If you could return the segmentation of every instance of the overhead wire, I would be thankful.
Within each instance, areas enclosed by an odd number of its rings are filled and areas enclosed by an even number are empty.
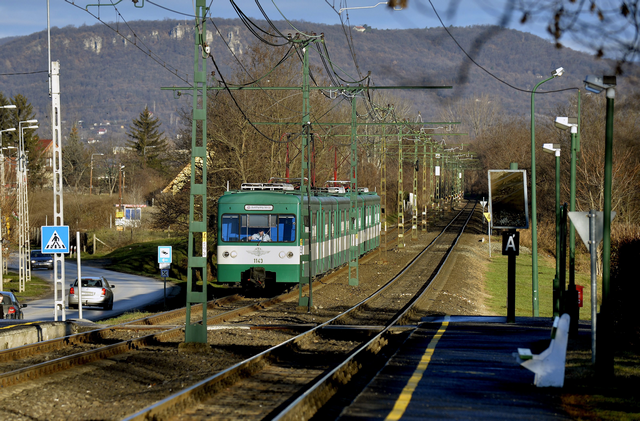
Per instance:
[[[451,33],[445,25],[432,2],[432,0],[428,0],[432,8],[442,27],[457,46],[473,64],[498,81],[503,84],[515,90],[522,92],[528,93],[532,93],[532,90],[524,89],[514,86],[502,79],[492,73],[474,60],[459,43]],[[540,91],[535,93],[543,94],[548,93],[560,92],[568,90],[573,90],[577,88],[573,87],[571,88],[567,88],[556,90]]]
[[[230,3],[236,12],[240,19],[251,33],[262,42],[269,45],[274,46],[283,46],[288,44],[289,42],[288,38],[281,34],[273,24],[272,26],[281,36],[276,36],[264,30],[250,19],[239,7],[234,0],[230,0]],[[284,38],[286,42],[279,44],[268,40],[258,33],[258,31],[264,34],[274,38]]]
[[[217,26],[211,16],[209,19],[216,29],[217,32],[220,37],[232,56],[241,68],[247,75],[253,79],[256,84],[260,80],[264,78],[262,77],[256,79],[248,70],[237,56],[229,44],[223,37],[221,32]],[[268,90],[261,90],[275,102],[277,101],[273,96],[269,94]],[[298,112],[295,110],[293,110],[285,106],[281,106],[288,110],[294,112]],[[261,88],[260,84],[256,85]]]
[[[210,56],[211,60],[220,78],[230,97],[244,118],[253,128],[257,132],[263,137],[273,143],[281,144],[285,144],[291,142],[291,140],[283,141],[273,139],[265,134],[253,123],[251,121],[248,117],[244,111],[240,106],[228,85],[225,80],[215,60],[211,54]]]
[[[133,34],[135,42],[124,36],[119,30],[114,28],[98,16],[88,10],[77,5],[71,0],[64,0],[65,2],[87,13],[105,26],[110,29],[121,37],[127,42],[131,43],[139,50],[150,58],[166,70],[189,85],[192,86],[187,78],[180,76],[178,69],[171,66],[158,55],[152,52],[152,50],[143,43],[132,28],[128,24],[114,5],[113,6],[117,13],[127,25]],[[138,45],[138,41],[147,48],[148,52],[143,49]]]
[[[23,72],[7,73],[0,73],[0,76],[7,76],[24,75],[35,74],[44,73],[48,73],[48,70],[42,70],[40,71]]]

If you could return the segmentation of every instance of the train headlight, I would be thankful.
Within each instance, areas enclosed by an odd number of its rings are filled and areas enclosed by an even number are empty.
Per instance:
[[[231,251],[230,256],[233,258],[237,257],[237,253],[234,249],[234,251]]]
[[[286,255],[287,254],[283,251],[282,250],[279,254],[279,257],[282,259],[284,259]]]
[[[289,251],[287,254],[288,259],[289,258],[292,258],[294,256],[293,252]]]
[[[224,252],[223,253],[223,257],[225,258],[229,257],[229,253],[230,252],[226,251]]]

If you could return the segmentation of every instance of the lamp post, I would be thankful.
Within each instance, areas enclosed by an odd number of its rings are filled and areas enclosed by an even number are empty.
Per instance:
[[[555,154],[555,193],[556,233],[556,272],[553,284],[553,316],[560,316],[560,310],[564,288],[564,285],[560,285],[560,256],[561,250],[560,227],[560,155],[561,149],[560,144],[546,143],[543,146],[543,151],[549,153]]]
[[[30,129],[39,127],[32,125],[38,121],[34,119],[32,120],[19,121],[18,165],[17,175],[18,181],[18,210],[19,230],[18,234],[19,238],[18,243],[19,247],[19,292],[24,292],[26,287],[26,281],[30,280],[31,275],[29,253],[29,234],[28,211],[28,200],[26,168],[27,163],[25,151],[24,136],[24,129]],[[23,127],[23,123],[30,126]]]
[[[7,132],[11,132],[16,130],[16,128],[8,128],[10,129],[0,130],[0,156],[1,164],[0,162],[1,168],[1,191],[0,196],[4,201],[5,178],[5,157],[3,151],[5,148],[1,146],[3,145],[2,140],[2,133]],[[12,149],[16,147],[8,147],[5,149]]]
[[[535,112],[534,108],[535,98],[535,92],[540,85],[550,80],[563,74],[564,70],[561,66],[553,72],[551,77],[541,81],[533,89],[531,95],[531,181],[531,207],[532,211],[531,215],[532,229],[532,299],[533,317],[539,317],[538,287],[538,267],[537,244],[537,218],[536,195],[536,176],[535,153]]]
[[[598,94],[606,89],[605,161],[604,184],[603,239],[603,248],[602,255],[603,261],[602,284],[602,299],[600,309],[600,314],[597,320],[597,349],[596,371],[600,377],[609,378],[613,376],[613,352],[611,340],[613,326],[612,305],[610,298],[611,219],[612,157],[614,104],[616,80],[616,76],[606,76],[600,77],[589,75],[584,80],[586,90]]]
[[[577,291],[575,287],[575,227],[571,221],[569,238],[570,242],[569,247],[569,284],[563,302],[563,307],[565,312],[569,313],[571,320],[571,332],[577,331],[579,314],[578,299]],[[575,212],[576,186],[576,154],[579,149],[579,118],[573,117],[557,117],[555,121],[555,126],[563,130],[570,130],[571,134],[571,158],[570,181],[570,211]],[[580,115],[580,91],[578,94],[578,115]]]
[[[122,211],[122,197],[123,181],[122,177],[123,170],[125,167],[124,165],[120,165],[119,172],[119,197],[120,207],[120,211]]]
[[[102,156],[105,154],[101,153],[96,153],[91,155],[90,166],[90,190],[89,194],[91,197],[92,191],[92,182],[93,164],[93,157],[96,156]]]

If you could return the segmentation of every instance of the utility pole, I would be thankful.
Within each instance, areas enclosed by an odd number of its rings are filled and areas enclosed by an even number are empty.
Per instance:
[[[207,104],[207,81],[206,62],[210,52],[209,47],[206,43],[206,18],[208,11],[205,0],[196,0],[196,18],[194,48],[194,68],[192,130],[192,143],[190,191],[188,258],[186,316],[185,343],[207,343],[207,284],[208,280],[207,271],[207,155],[207,120],[206,116]],[[192,305],[202,305],[202,323],[191,323],[191,317]],[[196,173],[196,161],[200,161],[203,165],[199,181]],[[196,285],[200,275],[201,286]]]
[[[398,248],[402,248],[405,246],[404,241],[404,211],[403,194],[404,196],[403,187],[403,158],[402,135],[402,127],[399,127],[398,138],[399,149],[398,156],[399,163],[398,176],[398,194],[397,201],[398,223],[397,221],[398,232],[397,236],[398,240],[397,244]]]

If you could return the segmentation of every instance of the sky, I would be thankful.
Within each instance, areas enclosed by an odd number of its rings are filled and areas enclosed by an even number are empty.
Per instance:
[[[367,25],[380,29],[400,29],[434,27],[441,26],[428,0],[409,0],[407,10],[392,10],[383,2],[374,0],[262,0],[260,3],[271,20],[302,20],[310,22],[329,24],[340,24],[340,16],[348,17],[351,25]],[[99,22],[83,9],[88,5],[100,3],[110,5],[101,7],[89,6],[89,11],[104,20],[112,22],[116,20],[116,13],[111,3],[115,3],[119,12],[127,21],[189,18],[178,13],[193,14],[194,0],[139,0],[136,8],[130,0],[50,0],[50,25],[59,27],[89,25]],[[32,34],[47,29],[47,0],[0,0],[0,38]],[[498,24],[505,0],[431,0],[445,26],[464,26]],[[545,39],[552,40],[546,32],[546,22],[530,20],[525,26],[519,23],[520,16],[514,16],[505,26],[510,28],[532,33]],[[211,16],[230,19],[238,17],[228,0],[207,0],[211,5]],[[254,0],[235,0],[238,7],[251,18],[263,18]],[[458,5],[454,13],[449,9],[453,3]],[[349,7],[338,15],[338,11],[344,7]]]

